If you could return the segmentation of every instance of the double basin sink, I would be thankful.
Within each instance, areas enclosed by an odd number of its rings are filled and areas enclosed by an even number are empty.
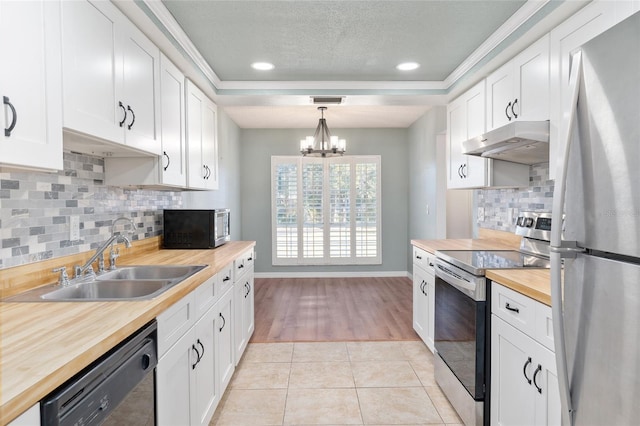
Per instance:
[[[22,302],[39,301],[44,302],[65,301],[136,301],[153,299],[191,276],[206,267],[206,265],[143,265],[141,266],[126,266],[104,273],[92,278],[87,278],[65,285],[49,285],[34,289],[5,300],[7,302]]]

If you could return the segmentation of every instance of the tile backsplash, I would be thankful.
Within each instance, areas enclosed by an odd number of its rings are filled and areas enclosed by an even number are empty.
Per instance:
[[[478,227],[511,232],[515,232],[515,220],[521,211],[551,211],[554,185],[554,181],[549,179],[549,163],[545,163],[530,166],[529,188],[503,189],[484,189],[475,191],[474,213]]]
[[[133,219],[137,227],[131,237],[138,240],[158,235],[162,232],[162,211],[166,208],[179,208],[182,204],[181,192],[158,191],[139,189],[126,189],[108,186],[104,182],[104,159],[76,153],[64,152],[64,170],[57,173],[46,173],[0,168],[0,269],[91,250],[96,248],[110,236],[112,221],[122,216]],[[78,216],[80,224],[80,239],[70,240],[70,216]],[[115,231],[124,231],[124,222],[120,222]]]

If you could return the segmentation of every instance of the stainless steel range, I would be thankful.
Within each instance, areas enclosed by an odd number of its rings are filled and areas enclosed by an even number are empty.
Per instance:
[[[551,213],[523,212],[516,221],[516,234],[523,236],[520,250],[450,250],[436,251],[435,328],[435,379],[467,426],[489,424],[490,308],[490,293],[487,289],[486,269],[549,268],[549,246],[551,223]]]

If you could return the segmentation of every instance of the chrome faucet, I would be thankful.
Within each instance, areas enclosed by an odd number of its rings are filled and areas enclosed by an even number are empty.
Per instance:
[[[74,279],[80,278],[86,273],[91,277],[95,277],[95,272],[93,269],[92,265],[94,261],[98,260],[98,273],[104,272],[104,251],[111,245],[110,254],[110,269],[115,269],[115,259],[120,255],[114,248],[115,244],[119,242],[124,242],[127,248],[131,248],[131,242],[129,238],[121,234],[115,234],[114,230],[116,223],[122,220],[129,221],[132,227],[130,233],[132,233],[135,228],[135,224],[132,219],[124,217],[120,217],[113,222],[111,229],[111,237],[107,240],[99,247],[91,258],[82,266],[78,265],[74,266]]]

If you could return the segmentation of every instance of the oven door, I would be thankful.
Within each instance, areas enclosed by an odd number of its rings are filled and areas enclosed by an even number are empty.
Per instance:
[[[435,307],[435,349],[440,357],[469,393],[477,401],[483,401],[485,393],[485,352],[486,330],[486,285],[484,277],[477,277],[443,261],[436,259]]]

